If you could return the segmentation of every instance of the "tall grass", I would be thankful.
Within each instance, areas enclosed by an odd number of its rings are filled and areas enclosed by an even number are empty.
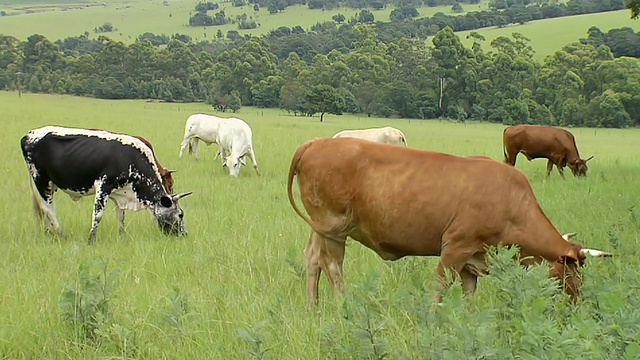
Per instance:
[[[640,311],[638,268],[640,197],[636,179],[640,178],[639,130],[572,129],[583,157],[593,155],[587,180],[545,176],[546,162],[519,160],[517,167],[526,173],[545,212],[561,232],[576,231],[582,244],[615,252],[615,259],[590,259],[585,269],[582,301],[574,307],[546,276],[545,268],[522,269],[510,260],[508,251],[494,255],[493,275],[481,279],[477,293],[466,300],[459,286],[453,286],[440,306],[431,302],[437,258],[409,258],[387,263],[356,242],[348,242],[345,264],[345,280],[348,293],[343,299],[335,298],[324,276],[321,281],[319,307],[312,312],[305,309],[305,280],[302,253],[310,234],[307,225],[295,215],[286,199],[285,183],[290,159],[297,146],[310,138],[329,136],[342,129],[392,125],[406,132],[410,146],[462,155],[480,154],[501,160],[502,125],[370,118],[352,115],[326,116],[323,124],[315,117],[297,117],[275,110],[244,108],[237,115],[253,126],[256,155],[264,176],[257,177],[250,167],[242,170],[238,179],[231,177],[214,158],[215,149],[202,146],[199,159],[177,157],[186,118],[194,112],[214,113],[208,105],[104,100],[71,97],[0,92],[3,107],[0,152],[4,157],[0,233],[5,234],[0,245],[0,356],[11,358],[268,358],[272,359],[453,358],[500,358],[511,357],[546,358],[638,358]],[[162,165],[175,170],[175,192],[191,191],[195,194],[182,200],[189,236],[178,239],[163,235],[147,212],[127,213],[125,237],[120,239],[112,203],[99,227],[96,245],[87,246],[93,198],[74,202],[59,192],[54,204],[65,235],[61,237],[46,235],[32,212],[26,167],[19,150],[19,140],[29,129],[49,124],[104,129],[142,135],[152,142]],[[69,293],[92,303],[109,300],[96,320],[95,337],[84,336],[70,318]],[[109,288],[99,297],[90,295],[100,288]]]

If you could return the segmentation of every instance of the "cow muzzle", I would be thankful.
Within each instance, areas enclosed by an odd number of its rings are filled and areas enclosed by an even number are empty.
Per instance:
[[[158,220],[158,224],[160,228],[164,233],[168,235],[181,237],[187,235],[185,223],[182,218],[177,222],[172,224],[167,222],[165,222]]]

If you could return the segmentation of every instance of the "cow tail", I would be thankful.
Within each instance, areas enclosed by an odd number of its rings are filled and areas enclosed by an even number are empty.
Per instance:
[[[504,163],[508,163],[508,159],[506,151],[506,132],[508,128],[507,126],[503,131],[503,147]]]
[[[298,173],[300,160],[305,151],[306,151],[313,141],[308,141],[299,147],[296,151],[293,157],[291,164],[289,173],[287,186],[288,194],[288,198],[290,203],[297,214],[308,223],[315,232],[316,226],[315,222],[298,207],[295,201],[293,193],[293,182],[294,178]]]
[[[40,197],[38,190],[36,188],[35,183],[33,178],[30,173],[29,176],[29,182],[32,196],[33,208],[38,218],[43,219],[44,217],[44,212],[42,208],[41,202],[39,197]]]
[[[40,196],[36,188],[33,176],[31,174],[28,170],[29,178],[29,182],[32,198],[32,202],[33,208],[37,216],[42,219],[44,216],[44,212],[42,208],[38,197]],[[28,140],[28,136],[21,137],[21,147],[23,158],[27,159],[30,148],[30,145]]]

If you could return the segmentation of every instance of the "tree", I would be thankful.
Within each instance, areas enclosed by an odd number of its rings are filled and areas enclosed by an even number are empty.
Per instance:
[[[278,5],[274,2],[270,2],[267,8],[268,12],[271,14],[275,14],[279,12],[280,11]]]
[[[345,16],[343,14],[339,13],[336,15],[332,16],[332,20],[336,21],[338,23],[343,23],[345,20]]]
[[[366,10],[362,10],[358,15],[357,21],[358,23],[369,24],[374,22],[375,21],[375,17],[374,16],[370,11]]]
[[[189,25],[192,26],[209,26],[213,25],[213,20],[210,16],[205,13],[201,13],[199,12],[192,16],[189,20]]]
[[[279,76],[270,76],[251,87],[251,91],[253,96],[253,102],[255,106],[266,108],[274,108],[278,107],[280,99],[280,91],[284,84],[283,78]]]
[[[438,84],[440,96],[439,102],[439,106],[442,113],[446,113],[445,95],[447,88],[449,79],[454,78],[459,64],[466,58],[469,52],[462,44],[457,35],[453,32],[452,28],[448,26],[436,34],[432,41],[434,45],[432,53],[433,58],[437,65],[434,71],[438,78]]]
[[[463,7],[460,5],[461,4],[457,2],[452,6],[451,10],[455,13],[460,13],[464,12]]]
[[[631,17],[632,19],[636,19],[639,17],[640,13],[640,0],[626,0],[625,2],[625,6],[629,9],[631,10]]]
[[[619,95],[611,90],[607,90],[600,96],[595,97],[588,105],[589,117],[593,123],[587,124],[591,126],[611,128],[622,128],[633,124],[629,115],[625,110]]]
[[[306,113],[312,116],[317,113],[320,113],[320,122],[322,122],[324,114],[327,113],[341,115],[346,106],[345,100],[336,89],[328,85],[317,85],[312,87],[305,93],[306,109],[305,108]]]

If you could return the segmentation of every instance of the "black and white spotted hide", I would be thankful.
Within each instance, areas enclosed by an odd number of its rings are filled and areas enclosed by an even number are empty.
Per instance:
[[[58,188],[75,200],[95,194],[95,199],[89,243],[94,243],[98,225],[103,216],[108,198],[117,204],[116,212],[120,227],[120,233],[124,235],[124,224],[125,210],[139,211],[146,208],[154,215],[160,228],[166,233],[176,235],[185,235],[184,211],[178,203],[179,199],[192,193],[169,195],[162,185],[161,178],[151,149],[140,140],[131,136],[103,131],[48,126],[32,130],[21,139],[21,147],[31,178],[31,186],[36,213],[41,217],[49,231],[62,232],[53,207],[53,195]]]

